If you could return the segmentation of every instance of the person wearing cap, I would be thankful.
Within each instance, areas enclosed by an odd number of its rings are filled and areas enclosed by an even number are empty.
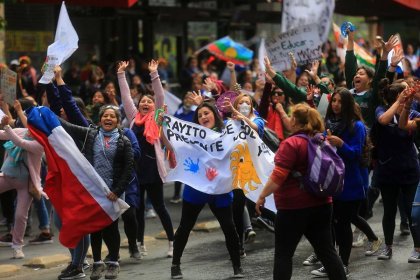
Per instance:
[[[29,96],[36,98],[37,73],[34,67],[31,66],[31,60],[29,56],[21,56],[18,61],[19,62],[19,66],[17,69],[18,78],[17,97],[18,98]]]

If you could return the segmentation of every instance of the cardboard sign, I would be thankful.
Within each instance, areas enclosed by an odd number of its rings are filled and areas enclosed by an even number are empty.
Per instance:
[[[17,77],[17,73],[9,69],[2,69],[0,73],[0,89],[3,94],[4,101],[13,106],[14,102],[16,99],[16,91]]]

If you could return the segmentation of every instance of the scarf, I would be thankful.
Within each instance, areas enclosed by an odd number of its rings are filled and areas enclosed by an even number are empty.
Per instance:
[[[19,161],[23,161],[23,149],[20,147],[16,146],[13,142],[9,140],[10,141],[5,142],[3,146],[7,152],[9,156],[12,160],[12,165],[16,167],[21,162]],[[23,138],[26,140],[34,140],[31,138],[27,135],[26,134]]]
[[[284,138],[283,125],[282,120],[280,116],[276,111],[271,108],[273,107],[269,107],[267,118],[267,127],[271,129],[276,132],[277,135],[280,140],[284,140],[285,136]]]
[[[155,111],[152,111],[147,113],[147,114],[143,116],[139,113],[137,113],[137,114],[134,121],[137,126],[141,126],[144,125],[144,130],[143,134],[146,139],[147,142],[153,145],[159,137],[159,128],[154,118]]]
[[[337,119],[334,117],[326,120],[326,128],[330,130],[332,134],[338,136],[342,134],[346,128],[346,124],[341,119]]]

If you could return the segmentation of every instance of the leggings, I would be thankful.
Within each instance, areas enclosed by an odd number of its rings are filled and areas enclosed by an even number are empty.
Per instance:
[[[15,189],[7,191],[0,193],[0,200],[1,208],[3,215],[6,219],[7,225],[7,231],[11,231],[14,219],[14,211],[15,207],[14,204],[17,194]]]
[[[302,235],[304,234],[313,247],[317,256],[325,267],[329,277],[329,279],[340,280],[346,279],[345,272],[341,261],[336,252],[332,242],[331,225],[332,208],[330,204],[321,206],[301,209],[285,210],[279,209],[277,212],[275,226],[275,252],[273,278],[275,280],[289,280],[292,276],[292,259]]]
[[[169,241],[174,241],[174,234],[172,222],[169,214],[167,210],[164,202],[163,191],[163,186],[162,181],[158,183],[148,184],[140,184],[140,197],[143,198],[140,202],[140,206],[138,210],[138,224],[139,228],[138,235],[138,239],[143,245],[144,241],[145,222],[144,215],[144,192],[147,191],[148,196],[152,203],[153,207],[160,219]]]
[[[234,223],[239,237],[240,247],[242,249],[243,249],[244,227],[243,217],[244,209],[246,201],[246,197],[241,189],[234,189],[233,192],[233,202],[232,206],[233,216]]]
[[[193,204],[183,200],[181,222],[175,234],[174,248],[172,264],[175,265],[180,265],[182,255],[188,240],[191,231],[197,220],[198,216],[205,204]],[[233,222],[232,211],[232,206],[216,208],[214,204],[208,204],[211,210],[217,219],[225,236],[226,247],[227,247],[233,266],[240,267],[239,244],[239,239]]]
[[[105,243],[108,249],[109,255],[109,260],[112,262],[117,262],[118,260],[120,245],[120,235],[118,227],[118,223],[119,219],[118,219],[105,228],[97,232],[91,234],[91,243],[92,251],[94,262],[98,262],[101,261],[102,239]]]
[[[137,221],[136,212],[137,209],[135,207],[131,206],[127,211],[122,214],[122,218],[124,222],[124,230],[128,240],[129,248],[130,252],[134,251],[137,247],[136,239],[138,234],[138,225]]]
[[[365,233],[369,240],[370,241],[378,240],[378,237],[374,233],[370,226],[363,218],[359,216],[359,209],[362,202],[363,204],[363,200],[351,201],[341,201],[335,200],[333,204],[333,209],[335,236],[336,242],[339,247],[339,254],[341,258],[344,265],[348,266],[349,259],[352,247],[353,237],[351,226],[351,222],[364,233]]]
[[[32,198],[28,191],[28,179],[18,179],[1,174],[0,179],[0,193],[15,189],[17,193],[16,199],[16,203],[14,219],[14,225],[12,231],[12,237],[13,235],[12,244],[12,248],[21,248],[23,245],[23,239],[27,223],[28,215],[28,211],[30,207],[32,202]]]
[[[412,206],[417,188],[417,183],[410,185],[380,185],[379,188],[380,188],[383,201],[384,212],[382,221],[382,225],[384,233],[385,239],[385,244],[389,246],[393,245],[393,240],[395,228],[395,221],[399,196],[402,195],[404,204],[404,210],[409,220],[410,229],[414,243],[414,247],[420,248],[420,244],[419,237],[417,233],[412,224],[411,215]]]

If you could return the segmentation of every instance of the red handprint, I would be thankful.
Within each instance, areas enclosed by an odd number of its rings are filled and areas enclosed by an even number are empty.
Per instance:
[[[206,168],[206,176],[211,182],[218,174],[217,170],[213,168]]]

